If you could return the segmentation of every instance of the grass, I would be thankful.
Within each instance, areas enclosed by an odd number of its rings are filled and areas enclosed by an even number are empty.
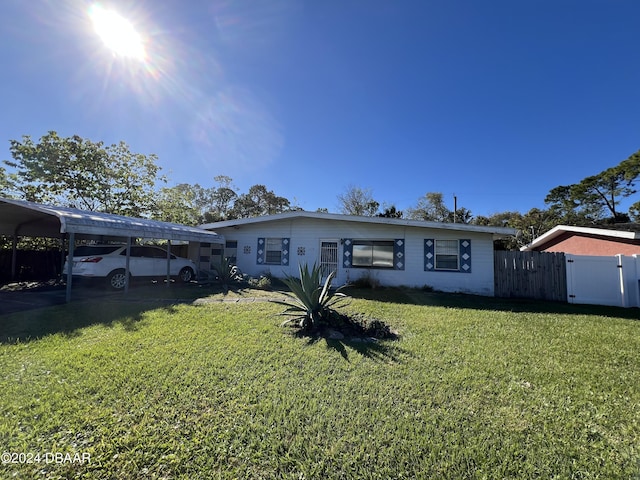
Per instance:
[[[0,443],[6,452],[90,454],[90,463],[0,464],[0,478],[175,479],[216,478],[322,478],[619,479],[640,478],[640,323],[635,310],[505,301],[476,297],[384,289],[359,292],[346,309],[386,321],[401,333],[401,340],[370,343],[298,338],[279,326],[281,306],[263,302],[240,302],[252,292],[231,293],[223,303],[220,293],[192,306],[191,299],[206,292],[178,294],[174,302],[152,302],[146,293],[127,301],[110,298],[0,317],[3,336],[0,348]]]

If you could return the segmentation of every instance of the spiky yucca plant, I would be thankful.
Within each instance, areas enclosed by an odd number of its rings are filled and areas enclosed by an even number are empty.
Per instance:
[[[335,271],[331,272],[323,283],[322,280],[322,268],[315,264],[311,267],[311,271],[306,263],[299,265],[299,279],[289,274],[282,280],[292,292],[283,294],[291,299],[286,301],[276,300],[271,300],[275,303],[281,304],[287,307],[281,315],[288,315],[293,317],[285,321],[282,325],[292,322],[298,322],[298,326],[305,330],[313,330],[326,318],[334,306],[348,297],[339,291],[342,287],[335,290],[331,290],[331,283],[335,275]]]
[[[214,268],[217,273],[218,279],[223,288],[225,292],[227,291],[230,283],[238,281],[241,279],[241,276],[238,269],[231,261],[229,257],[223,257],[220,261]]]

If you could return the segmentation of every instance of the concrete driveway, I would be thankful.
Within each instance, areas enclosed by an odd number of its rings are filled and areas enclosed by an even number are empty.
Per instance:
[[[200,296],[206,296],[222,290],[215,284],[192,282],[185,284],[178,282],[172,282],[169,286],[161,280],[139,279],[133,279],[129,289],[129,293],[125,295],[123,291],[115,291],[108,288],[101,282],[88,283],[74,280],[71,295],[71,303],[105,299],[116,302],[130,302],[153,303],[159,304],[192,302]],[[0,287],[0,316],[16,312],[27,311],[55,305],[62,305],[66,303],[66,285],[53,281],[47,282],[24,282],[5,285]]]
[[[0,315],[3,315],[16,312],[25,311],[66,303],[66,289],[64,285],[39,285],[27,284],[21,288],[15,285],[4,286],[0,291]],[[118,294],[118,293],[88,286],[74,285],[72,289],[72,302],[101,297]]]

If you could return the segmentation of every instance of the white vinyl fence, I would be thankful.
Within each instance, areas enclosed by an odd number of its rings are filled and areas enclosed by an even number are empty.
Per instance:
[[[618,255],[609,257],[595,256],[586,256],[566,254],[567,296],[569,303],[605,305],[624,307],[640,307],[640,256],[636,255],[630,256]]]

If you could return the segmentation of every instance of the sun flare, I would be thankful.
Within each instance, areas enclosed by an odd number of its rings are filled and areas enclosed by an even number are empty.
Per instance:
[[[145,50],[141,35],[135,29],[131,22],[126,19],[116,12],[111,10],[107,10],[97,4],[90,7],[89,14],[95,30],[106,46],[116,55],[141,60],[145,59]]]

